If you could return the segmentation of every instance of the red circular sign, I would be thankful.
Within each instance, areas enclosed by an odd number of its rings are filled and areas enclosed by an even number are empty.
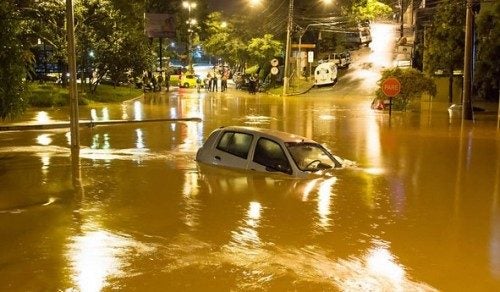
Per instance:
[[[389,97],[393,97],[399,94],[401,90],[401,84],[397,78],[393,77],[389,77],[383,81],[381,85],[381,89],[384,94]]]

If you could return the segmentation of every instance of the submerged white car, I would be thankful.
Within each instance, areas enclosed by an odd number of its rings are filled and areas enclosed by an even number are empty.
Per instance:
[[[279,131],[250,127],[240,127],[232,126],[219,128],[211,133],[205,143],[197,152],[196,161],[205,164],[264,172],[279,172],[298,177],[306,177],[313,173],[319,173],[331,169],[343,167],[344,160],[332,154],[320,144],[307,138]]]

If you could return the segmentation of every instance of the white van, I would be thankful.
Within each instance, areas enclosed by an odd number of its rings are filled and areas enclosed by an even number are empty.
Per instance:
[[[321,85],[334,84],[337,80],[337,67],[335,63],[336,62],[325,62],[327,63],[322,63],[317,66],[314,72],[314,77],[315,79],[314,84],[317,85]]]

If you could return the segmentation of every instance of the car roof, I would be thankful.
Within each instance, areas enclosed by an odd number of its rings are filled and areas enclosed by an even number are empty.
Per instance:
[[[317,142],[302,136],[280,131],[271,129],[267,129],[255,127],[237,126],[229,126],[225,127],[222,127],[218,130],[229,131],[234,131],[251,134],[259,136],[268,138],[272,138],[275,140],[279,140],[284,143],[289,142],[300,142],[317,143]]]

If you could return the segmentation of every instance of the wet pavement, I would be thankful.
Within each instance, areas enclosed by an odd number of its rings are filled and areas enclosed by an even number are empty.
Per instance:
[[[316,88],[304,95],[285,97],[261,94],[251,95],[233,90],[223,93],[198,93],[194,90],[180,89],[169,93],[151,94],[130,103],[80,108],[81,119],[107,120],[111,119],[202,118],[201,122],[160,122],[84,127],[80,129],[81,151],[71,154],[68,129],[0,132],[0,289],[7,291],[97,291],[106,290],[169,291],[285,291],[496,291],[500,289],[500,135],[496,119],[479,119],[474,123],[449,116],[444,105],[422,102],[421,111],[389,114],[370,110],[368,75],[376,77],[377,71],[361,65],[350,68],[345,78],[332,88]],[[333,177],[300,180],[281,175],[252,173],[200,165],[194,161],[195,152],[212,130],[223,125],[247,125],[286,131],[309,137],[324,144],[335,154],[356,162],[358,166],[338,170]],[[20,120],[33,123],[67,121],[66,109],[30,110]]]

